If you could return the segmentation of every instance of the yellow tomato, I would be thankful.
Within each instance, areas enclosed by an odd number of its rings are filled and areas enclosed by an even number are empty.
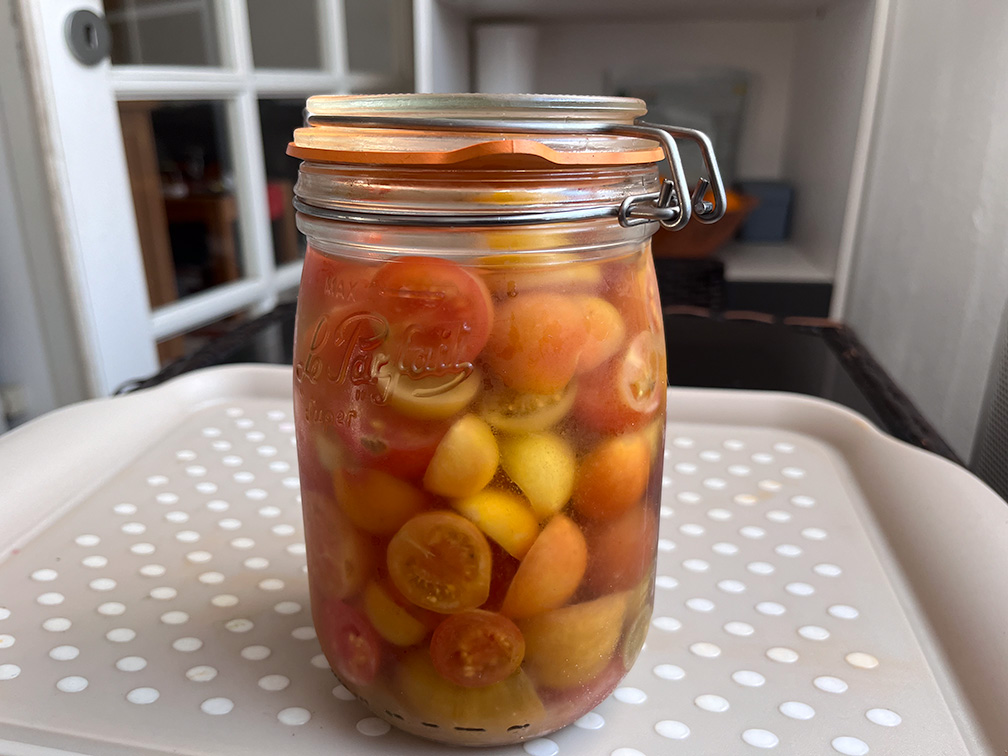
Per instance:
[[[622,632],[628,596],[625,592],[607,595],[589,602],[556,609],[518,622],[526,642],[525,668],[537,684],[553,688],[565,688],[586,684],[596,677],[610,661]]]
[[[506,386],[496,386],[484,393],[479,403],[478,412],[492,427],[504,433],[519,434],[548,430],[562,420],[571,410],[577,393],[575,383],[570,383],[562,390],[548,394],[525,393],[516,391]]]
[[[405,374],[395,374],[388,372],[389,377],[395,380],[389,400],[389,405],[404,415],[420,419],[445,419],[462,411],[473,401],[479,389],[482,378],[480,371],[474,369],[466,378],[461,375],[431,376],[415,379]]]
[[[437,673],[426,651],[418,651],[405,657],[399,667],[396,682],[407,706],[420,720],[450,731],[454,743],[469,729],[479,729],[473,733],[471,742],[483,744],[501,741],[510,728],[532,729],[544,717],[544,707],[527,675],[520,669],[504,680],[487,686],[473,688],[454,684]],[[425,729],[424,734],[436,738],[436,730],[429,733]]]
[[[501,490],[485,489],[474,495],[456,500],[452,504],[453,508],[475,524],[482,532],[516,558],[521,559],[526,554],[538,535],[539,531],[537,518],[528,504],[520,496]]]
[[[573,488],[577,468],[575,453],[569,444],[555,433],[544,432],[528,434],[504,439],[500,442],[501,466],[514,483],[519,487],[528,499],[537,517],[542,521],[560,511],[570,498]]]
[[[459,419],[448,431],[437,447],[424,476],[423,483],[427,490],[446,497],[458,498],[472,495],[483,489],[494,476],[499,462],[498,444],[489,425],[476,415],[468,414]]]
[[[377,633],[387,641],[398,646],[411,646],[417,644],[426,637],[428,630],[423,623],[394,601],[387,591],[376,582],[372,581],[366,587],[363,594],[364,611]]]

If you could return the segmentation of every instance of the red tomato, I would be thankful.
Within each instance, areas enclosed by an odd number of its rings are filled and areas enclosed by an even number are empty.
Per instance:
[[[630,589],[637,585],[653,563],[656,545],[658,519],[657,513],[640,503],[614,519],[602,522],[590,521],[585,531],[589,557],[584,582],[595,596]]]
[[[378,636],[364,615],[352,606],[340,601],[333,601],[323,606],[319,639],[327,658],[342,681],[353,686],[364,686],[370,684],[376,677],[381,662],[381,645]]]
[[[413,257],[386,262],[377,272],[372,283],[377,311],[386,317],[390,325],[394,360],[399,371],[416,376],[455,374],[464,363],[471,363],[482,350],[490,334],[493,312],[489,291],[483,281],[453,261],[430,257]]]
[[[309,578],[313,591],[327,599],[347,599],[358,593],[375,570],[374,544],[351,524],[332,497],[305,490],[302,494],[305,530],[306,554],[309,571]]]
[[[410,601],[420,607],[442,613],[450,613],[476,608],[488,600],[492,562],[490,548],[485,537],[475,525],[460,515],[446,511],[435,511],[414,516],[392,537],[386,552],[389,574],[396,588]]]
[[[463,687],[481,687],[499,682],[508,678],[518,669],[524,656],[525,644],[522,634],[512,621],[497,613],[478,609],[451,615],[435,629],[430,646],[431,659],[437,672],[447,680]]]
[[[351,415],[346,425],[337,426],[337,431],[349,449],[352,460],[361,466],[373,468],[410,480],[418,480],[422,478],[441,440],[451,425],[451,418],[443,421],[420,420],[404,416],[389,408],[375,405],[365,401],[346,411]]]
[[[664,343],[659,335],[644,330],[633,338],[625,350],[581,379],[575,402],[575,411],[579,419],[589,428],[604,433],[619,433],[643,427],[662,407],[666,396],[667,380]]]

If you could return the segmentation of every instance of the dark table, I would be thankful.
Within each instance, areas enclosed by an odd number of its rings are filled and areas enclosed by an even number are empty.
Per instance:
[[[670,385],[797,392],[830,400],[853,409],[895,437],[963,464],[847,326],[819,318],[782,318],[762,313],[712,310],[693,306],[671,305],[664,309]],[[241,324],[188,357],[172,363],[156,375],[123,388],[130,391],[152,386],[191,370],[228,363],[262,362],[292,364],[294,303],[287,303],[260,317]]]

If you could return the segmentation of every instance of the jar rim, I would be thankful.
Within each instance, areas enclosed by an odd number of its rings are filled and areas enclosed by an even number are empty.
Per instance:
[[[391,165],[447,165],[461,167],[506,166],[510,167],[657,164],[664,157],[659,143],[638,134],[621,133],[647,112],[645,103],[637,98],[571,95],[455,93],[447,94],[315,95],[307,100],[304,127],[296,130],[287,154],[304,160],[329,163]]]

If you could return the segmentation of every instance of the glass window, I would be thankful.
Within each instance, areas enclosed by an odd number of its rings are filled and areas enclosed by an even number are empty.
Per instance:
[[[322,64],[317,0],[288,0],[281,2],[274,0],[247,0],[251,42],[254,65],[258,68],[307,69],[320,69]]]
[[[406,83],[406,87],[412,87],[413,66],[412,25],[412,4],[407,0],[344,0],[346,28],[348,64],[351,73],[375,73],[391,76]]]
[[[305,98],[297,99],[261,99],[259,103],[264,159],[267,178],[267,191],[275,261],[280,265],[303,258],[306,250],[306,241],[296,227],[294,209],[292,205],[294,184],[297,180],[299,161],[286,154],[287,145],[292,139],[294,130],[303,124],[303,114]]]
[[[187,66],[221,66],[214,0],[104,0],[105,16],[111,32],[112,42],[111,60],[113,64],[172,65]]]
[[[151,306],[157,307],[177,299],[237,279],[244,275],[237,225],[237,208],[225,103],[221,101],[137,101],[118,104]]]

